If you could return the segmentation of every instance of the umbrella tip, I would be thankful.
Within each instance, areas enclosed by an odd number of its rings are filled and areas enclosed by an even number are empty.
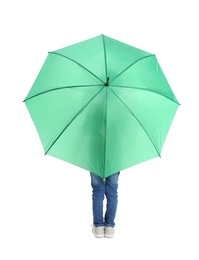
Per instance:
[[[109,79],[111,78],[107,77],[106,83],[103,85],[108,86],[109,86]]]

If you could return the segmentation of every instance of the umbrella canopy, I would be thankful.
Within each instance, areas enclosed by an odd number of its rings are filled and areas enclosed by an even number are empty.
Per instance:
[[[36,128],[43,146],[45,153],[68,162],[92,172],[103,178],[139,163],[160,156],[165,140],[179,104],[157,60],[155,55],[129,45],[104,35],[101,35],[49,53],[33,85],[24,101],[28,109]]]

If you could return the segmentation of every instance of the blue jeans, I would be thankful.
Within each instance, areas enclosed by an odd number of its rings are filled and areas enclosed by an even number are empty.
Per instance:
[[[118,201],[118,179],[120,172],[118,172],[108,177],[104,180],[100,177],[94,173],[90,172],[91,177],[92,195],[92,200],[93,218],[93,222],[94,226],[98,227],[101,226],[107,226],[114,227]],[[107,201],[106,205],[106,209],[103,217],[103,204],[104,198],[105,196]]]

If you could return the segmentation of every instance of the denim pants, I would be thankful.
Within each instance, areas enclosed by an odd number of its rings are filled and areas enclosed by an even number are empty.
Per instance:
[[[118,179],[120,172],[118,172],[108,177],[104,180],[100,177],[94,173],[90,172],[91,178],[92,194],[92,198],[93,220],[93,225],[96,227],[103,226],[107,226],[114,227],[118,201]],[[106,197],[106,208],[104,212],[103,205],[104,197]]]

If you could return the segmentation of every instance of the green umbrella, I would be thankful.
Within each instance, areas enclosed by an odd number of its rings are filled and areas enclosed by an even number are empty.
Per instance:
[[[95,173],[104,179],[114,173],[150,159],[160,156],[165,140],[179,104],[157,60],[155,55],[129,45],[104,35],[101,35],[49,53],[33,85],[24,101],[28,109],[36,128],[43,146],[45,153]]]

